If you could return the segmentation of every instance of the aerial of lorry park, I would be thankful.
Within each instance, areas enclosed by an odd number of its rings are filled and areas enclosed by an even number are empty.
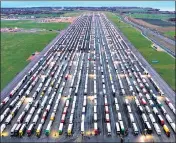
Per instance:
[[[54,141],[63,142],[70,142],[74,141],[81,142],[93,142],[97,141],[104,142],[124,141],[143,142],[159,142],[163,141],[172,142],[175,140],[176,131],[175,124],[175,98],[160,87],[160,84],[154,75],[144,66],[143,57],[139,57],[136,51],[128,45],[111,21],[102,13],[81,14],[65,31],[56,41],[43,52],[40,59],[31,66],[27,72],[23,74],[23,77],[17,80],[15,86],[10,89],[7,95],[2,95],[0,108],[1,142],[50,142]]]

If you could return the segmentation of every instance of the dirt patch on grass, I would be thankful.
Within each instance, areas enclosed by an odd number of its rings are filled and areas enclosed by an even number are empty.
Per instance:
[[[162,33],[170,31],[175,31],[175,27],[159,27],[156,29],[160,32],[164,32]]]
[[[19,28],[15,27],[16,28],[1,28],[1,32],[18,32],[22,30],[23,29]]]
[[[148,28],[156,30],[160,32],[175,31],[175,27],[173,26],[163,27],[155,25],[153,25],[144,21],[140,19],[136,19],[134,18],[128,17],[128,21],[129,20],[137,24],[141,25],[145,27],[149,27]]]
[[[31,55],[27,60],[27,61],[31,61],[40,53],[36,51],[36,52]]]
[[[171,69],[169,70],[175,70],[175,67],[171,64],[167,65],[161,65],[163,66],[159,65],[155,65],[156,68],[165,69],[169,69],[167,70]]]
[[[11,67],[8,67],[8,71],[13,71],[14,67],[13,66],[9,66]]]
[[[34,33],[38,32],[47,31],[45,29],[35,28],[29,29],[19,28],[15,27],[17,28],[1,28],[1,32],[8,33],[17,33],[21,32],[28,33]]]
[[[55,18],[47,18],[38,20],[38,22],[43,23],[53,23],[66,22],[71,23],[77,18],[75,17],[59,17]]]

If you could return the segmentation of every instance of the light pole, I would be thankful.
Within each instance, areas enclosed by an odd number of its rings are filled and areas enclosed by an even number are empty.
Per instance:
[[[146,139],[147,129],[144,129],[145,141]]]
[[[147,133],[147,129],[144,129],[144,135],[146,136]]]

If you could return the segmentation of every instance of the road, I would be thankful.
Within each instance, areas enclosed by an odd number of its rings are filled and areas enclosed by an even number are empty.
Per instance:
[[[175,57],[175,41],[168,38],[162,35],[157,32],[153,31],[148,28],[146,28],[137,24],[132,22],[133,21],[129,21],[127,17],[125,17],[121,16],[121,20],[124,22],[129,24],[140,30],[144,36],[151,40],[152,42],[159,46],[163,49],[169,54],[174,57]],[[154,38],[151,38],[152,37]]]
[[[72,24],[68,28],[60,38],[56,38],[55,43],[51,43],[44,51],[40,58],[33,63],[38,65],[32,65],[33,69],[29,69],[24,72],[24,76],[29,70],[32,70],[19,88],[9,100],[1,106],[1,141],[4,142],[44,142],[93,142],[97,141],[102,142],[119,142],[122,140],[126,142],[153,142],[164,141],[173,142],[175,139],[175,133],[170,125],[175,124],[175,111],[171,109],[165,101],[167,96],[170,100],[170,104],[175,104],[175,100],[173,100],[174,94],[171,90],[139,53],[127,40],[119,30],[108,20],[104,14],[100,13],[95,13],[91,14],[86,14],[82,15]],[[158,115],[161,115],[166,125],[170,131],[170,137],[167,137],[158,119]],[[22,135],[17,128],[14,136],[11,130],[15,123],[26,127]],[[145,129],[150,130],[145,127],[145,122],[142,116],[146,116],[147,121],[150,125],[152,130],[152,134],[142,135]],[[8,96],[14,87],[9,84],[6,90],[6,96]],[[153,124],[156,123],[162,135],[158,135]],[[136,124],[138,135],[134,135],[134,130],[132,124]],[[14,83],[17,86],[23,76],[22,74]],[[143,108],[143,112],[139,112],[139,105],[136,105],[136,101],[139,101],[140,107]],[[43,124],[38,137],[37,130],[40,124]],[[120,128],[119,134],[117,134],[116,124],[119,124]],[[10,108],[10,104],[14,101],[19,97],[13,107]],[[171,117],[172,121],[168,122],[166,118],[166,114]],[[155,123],[149,118],[149,114],[153,115]],[[24,113],[23,120],[19,120],[19,116]],[[155,107],[158,112],[156,115],[152,108]],[[152,78],[157,83],[159,87],[156,87],[156,84],[152,82]],[[24,89],[23,95],[19,95],[19,92]],[[130,114],[134,117],[134,121],[129,118]],[[147,69],[149,76],[143,72]],[[161,112],[163,107],[166,111],[166,113]],[[6,120],[12,115],[12,120]],[[141,102],[142,99],[146,101],[146,104]],[[9,108],[10,109],[7,113],[3,112]],[[38,116],[37,122],[33,120]],[[161,97],[161,89],[164,93]],[[149,113],[146,106],[150,109]],[[27,121],[29,115],[31,118]],[[64,126],[59,129],[60,125]],[[128,103],[124,102],[128,99]],[[33,126],[32,130],[29,126]],[[36,109],[32,111],[32,108]],[[5,116],[3,120],[2,116]],[[43,60],[40,59],[42,56]]]

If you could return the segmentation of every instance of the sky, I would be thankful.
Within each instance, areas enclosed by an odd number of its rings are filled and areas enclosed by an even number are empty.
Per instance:
[[[159,8],[160,10],[173,11],[175,10],[175,2],[173,1],[49,1],[15,1],[11,2],[13,1],[4,2],[6,1],[1,1],[1,6],[2,8],[9,7],[53,7],[51,6],[60,7],[67,7],[86,6],[109,6],[107,7],[114,6],[124,6],[129,7],[131,6],[144,7]]]

